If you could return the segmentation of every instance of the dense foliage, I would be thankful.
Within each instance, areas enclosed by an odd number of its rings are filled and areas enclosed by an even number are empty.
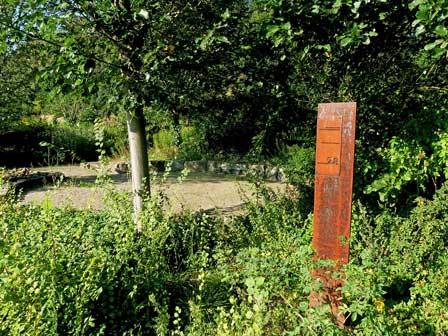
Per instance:
[[[432,194],[445,179],[445,155],[433,154],[443,147],[447,130],[447,54],[446,1],[421,0],[409,1],[332,1],[326,0],[304,1],[192,1],[185,4],[169,1],[105,1],[100,2],[80,1],[53,1],[44,6],[38,1],[3,1],[0,13],[1,32],[4,37],[2,61],[2,118],[15,118],[32,113],[62,116],[71,123],[91,122],[97,117],[145,109],[149,144],[156,132],[174,132],[174,146],[181,146],[180,129],[184,126],[195,128],[199,139],[201,152],[193,155],[227,154],[248,155],[250,161],[277,155],[282,148],[293,145],[309,148],[314,143],[316,106],[320,102],[356,100],[358,104],[357,136],[358,140],[357,193],[368,192],[392,203],[409,200],[396,194],[403,187],[413,194]],[[389,161],[396,151],[414,156],[418,152],[420,170],[406,171],[412,159],[390,165]],[[412,182],[416,173],[421,177],[417,184]]]
[[[448,61],[448,4],[446,0],[332,0],[174,1],[112,0],[26,1],[0,0],[0,165],[51,164],[91,159],[97,155],[96,141],[102,156],[114,148],[118,155],[126,154],[125,118],[130,129],[146,117],[146,138],[152,146],[150,153],[161,158],[243,157],[250,162],[268,159],[284,167],[290,181],[299,188],[284,198],[259,189],[258,202],[247,205],[246,214],[228,221],[202,214],[170,214],[157,198],[145,200],[148,207],[141,214],[141,232],[135,233],[130,204],[124,195],[111,193],[106,209],[98,212],[53,208],[50,203],[24,206],[9,199],[0,203],[0,335],[44,334],[168,335],[265,335],[269,334],[304,335],[447,335],[448,252]],[[309,308],[309,294],[319,285],[311,278],[313,252],[310,248],[316,106],[319,102],[356,101],[358,105],[354,200],[350,264],[344,269],[343,312],[347,318],[346,329],[337,328],[327,306]]]
[[[371,214],[360,203],[355,206],[351,247],[351,263],[345,267],[342,310],[347,318],[347,329],[337,328],[327,305],[311,309],[308,303],[310,292],[319,286],[311,277],[313,252],[310,248],[312,221],[301,208],[298,201],[273,195],[260,188],[258,200],[248,205],[246,215],[225,221],[203,214],[171,215],[158,207],[160,200],[152,199],[145,215],[143,231],[137,235],[130,217],[131,205],[125,195],[113,194],[108,196],[106,209],[97,213],[86,210],[56,209],[47,201],[41,206],[22,206],[12,202],[3,202],[0,206],[1,243],[0,248],[0,307],[1,333],[7,335],[55,334],[74,335],[211,335],[338,335],[343,334],[366,335],[444,335],[448,330],[446,270],[448,266],[447,241],[448,205],[448,185],[444,184],[433,200],[419,199],[414,210],[406,217],[399,217],[386,209],[376,216]]]

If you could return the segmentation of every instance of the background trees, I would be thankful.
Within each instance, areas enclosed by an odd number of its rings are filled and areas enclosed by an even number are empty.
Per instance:
[[[195,14],[208,20],[213,19],[215,9],[207,2],[189,3],[185,6],[179,3],[168,2],[112,1],[71,1],[67,2],[57,1],[44,4],[38,1],[18,2],[11,1],[3,7],[1,20],[7,40],[5,50],[11,51],[30,40],[39,40],[48,43],[50,47],[56,47],[60,53],[55,59],[50,70],[45,73],[45,78],[51,75],[56,77],[59,90],[68,82],[72,87],[87,85],[89,92],[93,90],[95,83],[90,84],[90,75],[95,69],[98,62],[105,66],[101,67],[101,79],[110,80],[110,94],[126,115],[131,161],[135,211],[137,215],[143,207],[142,194],[149,191],[148,161],[143,108],[149,103],[150,94],[155,88],[150,83],[154,68],[171,60],[169,52],[176,47],[170,42],[172,29],[178,21],[187,27],[192,24]]]
[[[0,116],[3,126],[6,122],[19,119],[21,116],[29,114],[33,111],[33,103],[36,93],[36,84],[34,80],[36,73],[38,64],[36,63],[37,59],[33,56],[37,51],[33,45],[28,48],[22,47],[15,50],[9,54],[0,55],[0,99],[2,103],[0,109]]]
[[[133,1],[28,1],[0,0],[0,121],[0,159],[4,159],[3,149],[12,143],[35,149],[23,132],[11,133],[13,127],[23,127],[43,140],[48,127],[28,116],[51,113],[64,116],[71,127],[52,125],[61,139],[70,140],[98,116],[115,116],[128,122],[131,150],[141,169],[133,173],[137,209],[142,205],[140,196],[149,188],[143,181],[147,171],[145,141],[157,130],[172,127],[177,131],[188,123],[206,156],[236,154],[238,159],[269,160],[292,166],[289,177],[306,186],[291,198],[259,190],[261,199],[249,204],[245,214],[228,221],[206,214],[173,214],[154,201],[143,215],[144,230],[136,237],[125,196],[113,195],[103,211],[52,208],[50,203],[28,207],[11,200],[0,202],[0,277],[5,288],[0,291],[0,330],[7,334],[39,333],[60,334],[212,334],[221,329],[223,334],[341,334],[325,307],[309,308],[309,293],[317,288],[312,284],[310,199],[313,162],[316,109],[318,102],[357,100],[358,110],[355,190],[351,242],[351,262],[344,271],[343,304],[351,333],[378,335],[444,334],[448,328],[446,309],[447,293],[448,154],[446,20],[448,7],[445,0],[373,0]]]
[[[33,66],[2,77],[3,81],[23,82],[22,90],[13,90],[15,96],[20,97],[21,105],[13,96],[5,98],[10,116],[34,112],[50,91],[57,92],[45,109],[57,109],[71,121],[92,120],[95,116],[119,113],[126,115],[131,138],[131,156],[141,158],[132,165],[140,168],[134,175],[136,196],[149,187],[140,188],[146,175],[146,138],[162,127],[160,120],[172,125],[176,135],[183,124],[193,126],[201,140],[201,149],[208,155],[234,153],[249,160],[271,158],[294,144],[303,147],[312,147],[314,143],[315,110],[318,102],[357,100],[358,104],[358,192],[395,195],[405,184],[415,192],[432,192],[445,178],[444,156],[440,154],[446,134],[446,71],[446,5],[444,1],[293,1],[256,0],[252,1],[191,1],[187,2],[101,1],[3,2],[1,15],[4,61],[19,60],[33,55],[33,44],[42,52],[34,57]],[[409,156],[401,162],[389,163],[396,150]],[[38,69],[41,76],[36,85],[31,79]],[[425,177],[413,186],[417,173]],[[59,101],[70,108],[54,107]],[[3,72],[14,69],[5,65]],[[415,155],[419,162],[411,161]]]

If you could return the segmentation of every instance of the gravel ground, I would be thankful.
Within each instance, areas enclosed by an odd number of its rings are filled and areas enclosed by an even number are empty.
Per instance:
[[[153,193],[162,193],[167,196],[170,205],[175,212],[184,209],[188,210],[213,209],[224,214],[229,213],[238,213],[241,207],[249,198],[253,197],[254,188],[250,183],[235,176],[214,175],[202,173],[190,173],[184,181],[179,183],[176,175],[169,175],[162,184],[160,176],[156,177],[151,186]],[[58,186],[45,186],[24,192],[22,199],[22,203],[35,203],[40,204],[45,199],[49,199],[54,206],[63,206],[68,205],[79,208],[101,209],[103,205],[103,199],[104,189],[95,185],[96,171],[77,166],[60,166],[56,167],[40,168],[35,170],[46,172],[61,172],[70,179]],[[120,191],[130,192],[131,186],[129,178],[126,174],[114,174],[110,175],[113,187]],[[268,183],[269,187],[279,192],[284,192],[286,185],[279,183]]]

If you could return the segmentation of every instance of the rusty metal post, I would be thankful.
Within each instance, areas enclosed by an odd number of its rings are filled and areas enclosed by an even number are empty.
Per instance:
[[[315,182],[314,213],[314,223],[312,244],[317,253],[316,258],[322,260],[334,260],[337,269],[317,269],[313,275],[322,281],[323,293],[311,293],[310,304],[314,306],[324,303],[329,303],[338,325],[343,326],[344,322],[344,317],[337,313],[340,305],[341,295],[337,288],[341,286],[343,282],[331,278],[331,272],[338,269],[343,264],[347,263],[349,259],[349,247],[351,211],[353,176],[355,135],[356,113],[356,103],[335,103],[319,104],[318,109],[317,128]]]

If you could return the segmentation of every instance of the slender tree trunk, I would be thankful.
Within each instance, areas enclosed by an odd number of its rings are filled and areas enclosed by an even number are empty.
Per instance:
[[[134,220],[138,233],[142,230],[140,215],[144,207],[143,200],[143,196],[150,193],[149,169],[147,147],[145,128],[145,121],[143,111],[143,107],[138,103],[134,111],[127,111],[127,124],[129,144],[131,160],[131,171],[134,214]]]
[[[176,147],[178,151],[182,145],[182,138],[181,133],[180,118],[179,113],[174,109],[173,108],[172,114],[173,118],[174,134],[174,144]]]

